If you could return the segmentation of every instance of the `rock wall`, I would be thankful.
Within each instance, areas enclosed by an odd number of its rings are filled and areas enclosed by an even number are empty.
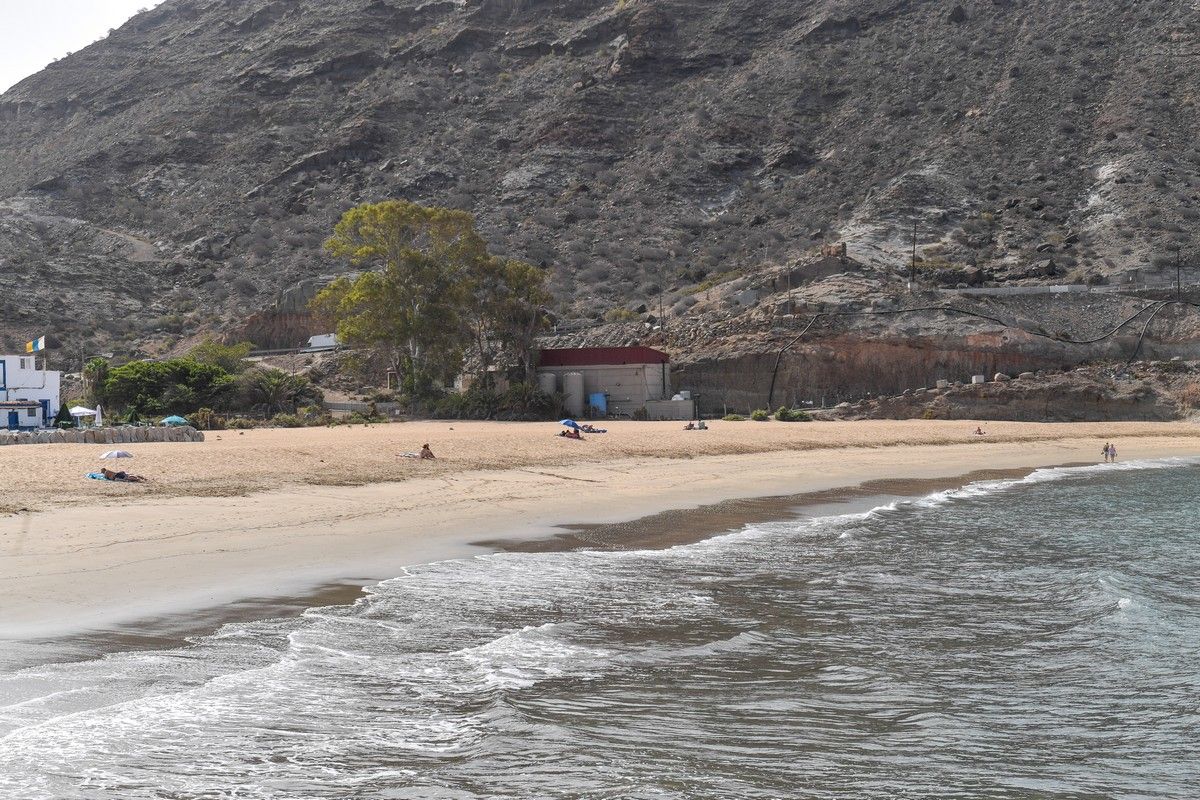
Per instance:
[[[1127,359],[1137,345],[1137,335],[1114,337],[1099,345],[1070,345],[1018,332],[988,333],[960,336],[867,338],[848,334],[799,344],[778,357],[779,350],[721,355],[678,363],[672,378],[673,387],[698,393],[705,414],[810,403],[820,406],[877,395],[895,395],[909,389],[934,386],[938,380],[969,381],[972,375],[1067,369],[1091,361]],[[777,359],[779,366],[773,394],[770,387]],[[1173,354],[1149,353],[1150,357],[1168,357]]]
[[[1026,373],[1018,379],[911,392],[900,396],[865,400],[835,411],[843,418],[999,420],[1068,422],[1087,421],[1169,421],[1183,418],[1189,412],[1177,401],[1177,391],[1160,375],[1148,374],[1144,367],[1114,378],[1096,367],[1049,375]]]
[[[204,442],[205,434],[191,427],[117,427],[79,430],[61,430],[26,432],[0,432],[0,446],[39,444],[99,444],[104,445],[179,442]]]

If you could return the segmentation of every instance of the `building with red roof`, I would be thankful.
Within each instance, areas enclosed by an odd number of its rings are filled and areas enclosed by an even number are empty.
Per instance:
[[[633,346],[629,347],[556,348],[540,350],[538,369],[539,382],[544,390],[562,392],[566,397],[567,410],[573,416],[599,417],[610,416],[624,417],[643,416],[653,419],[690,419],[695,411],[689,401],[673,401],[670,382],[670,359],[667,354],[649,347]]]

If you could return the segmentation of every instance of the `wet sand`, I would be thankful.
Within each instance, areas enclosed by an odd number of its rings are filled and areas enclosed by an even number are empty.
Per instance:
[[[1104,439],[1117,440],[1123,459],[1200,454],[1200,427],[1189,425],[1046,425],[987,423],[988,437],[972,437],[976,422],[912,422],[897,423],[714,423],[710,432],[684,432],[675,424],[620,424],[609,434],[578,443],[557,439],[552,425],[412,423],[353,430],[257,431],[247,438],[227,432],[203,444],[138,446],[137,471],[157,476],[150,487],[47,484],[58,493],[27,491],[25,502],[42,511],[0,517],[0,639],[47,639],[97,630],[141,636],[148,622],[218,610],[201,618],[216,624],[232,608],[237,615],[279,608],[273,600],[246,611],[245,598],[304,598],[322,586],[393,578],[409,565],[515,547],[646,546],[700,537],[751,521],[786,517],[788,508],[884,495],[913,494],[959,485],[981,469],[1009,471],[1095,460]],[[102,448],[44,447],[6,448],[2,456],[47,473],[77,471]],[[427,440],[441,457],[434,463],[397,459],[396,451],[417,448]],[[217,468],[210,495],[197,496],[178,477],[201,478]],[[337,459],[335,472],[306,470],[307,459]],[[252,473],[253,484],[222,483]],[[683,517],[680,510],[705,509]]]
[[[918,497],[980,481],[1025,477],[1030,469],[982,470],[951,478],[921,479],[885,479],[865,482],[861,485],[801,494],[729,500],[691,509],[674,509],[623,522],[604,524],[568,524],[546,537],[475,541],[472,545],[494,552],[529,553],[559,552],[577,549],[623,550],[665,549],[737,530],[752,524],[865,511],[898,499]],[[212,634],[226,624],[295,616],[310,608],[348,605],[363,597],[363,589],[376,581],[367,578],[334,582],[296,596],[253,597],[223,606],[143,619],[70,637],[69,646],[63,639],[33,639],[26,642],[25,665],[13,656],[0,664],[8,668],[44,663],[48,655],[57,652],[56,661],[99,657],[105,653],[167,649],[183,646],[192,638]]]

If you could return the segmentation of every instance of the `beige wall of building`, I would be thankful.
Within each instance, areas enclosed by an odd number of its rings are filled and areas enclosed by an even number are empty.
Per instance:
[[[609,414],[631,414],[645,406],[647,401],[669,399],[671,395],[669,365],[662,364],[562,367],[545,367],[538,369],[539,373],[550,373],[556,376],[558,391],[563,389],[563,374],[578,373],[584,376],[585,395],[601,392],[608,393]]]

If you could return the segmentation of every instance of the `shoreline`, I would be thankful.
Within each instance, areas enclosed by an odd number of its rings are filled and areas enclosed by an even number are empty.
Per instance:
[[[627,521],[607,523],[582,523],[557,525],[545,535],[531,538],[487,539],[470,543],[488,553],[545,553],[587,549],[612,550],[663,550],[735,532],[751,524],[857,513],[897,500],[917,498],[987,480],[1018,479],[1033,473],[1038,468],[1017,468],[1004,470],[978,470],[955,477],[923,479],[882,479],[857,485],[791,495],[737,498],[686,509],[668,509]],[[304,593],[244,598],[225,606],[195,609],[120,623],[111,629],[87,631],[73,637],[70,659],[94,657],[109,653],[166,649],[183,646],[194,638],[215,634],[223,625],[258,621],[301,614],[308,609],[352,604],[364,596],[364,590],[386,578],[346,579],[312,588]],[[34,647],[63,645],[67,634],[61,636],[7,641]],[[30,666],[40,663],[35,655],[28,664],[19,664],[19,658],[1,667]],[[1073,463],[1050,465],[1056,467],[1083,466]]]
[[[596,526],[654,527],[653,517],[709,509],[688,522],[700,529],[704,515],[744,521],[748,498],[775,498],[758,504],[772,513],[799,496],[841,498],[854,492],[884,494],[875,481],[938,481],[958,486],[981,470],[1030,470],[1069,463],[1095,463],[1094,433],[1080,430],[1080,436],[1036,440],[914,444],[891,447],[838,446],[675,458],[619,458],[535,467],[467,471],[364,486],[293,487],[235,497],[144,497],[120,505],[76,506],[0,519],[0,575],[7,589],[0,601],[0,640],[45,640],[91,632],[128,632],[179,615],[219,618],[221,611],[251,598],[295,599],[350,581],[360,584],[396,577],[406,566],[515,548],[561,547],[589,536],[594,547]],[[1200,439],[1189,433],[1121,438],[1122,459],[1200,455]],[[720,503],[743,503],[732,515]]]

